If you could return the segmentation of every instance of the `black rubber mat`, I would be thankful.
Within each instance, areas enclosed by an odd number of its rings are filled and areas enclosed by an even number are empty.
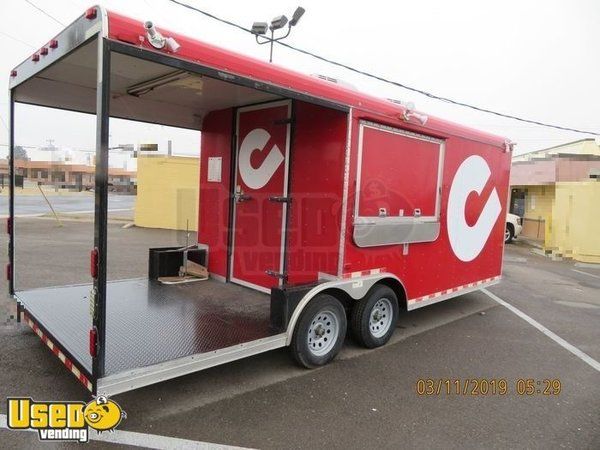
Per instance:
[[[155,364],[195,354],[208,352],[276,334],[269,327],[269,315],[270,299],[269,295],[233,284],[209,280],[179,285],[163,285],[155,281],[142,279],[110,282],[107,287],[107,332],[106,375]],[[91,372],[92,363],[88,346],[91,323],[89,300],[91,285],[81,285],[31,290],[17,293],[18,297],[29,312],[85,369]]]

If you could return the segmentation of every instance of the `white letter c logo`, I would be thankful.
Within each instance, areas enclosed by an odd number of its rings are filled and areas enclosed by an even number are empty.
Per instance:
[[[274,145],[259,168],[254,168],[251,164],[251,155],[256,150],[263,152],[271,137],[267,130],[260,128],[256,128],[247,134],[241,144],[239,154],[239,169],[242,179],[247,186],[252,189],[259,189],[267,184],[285,158],[277,145]]]
[[[480,254],[502,210],[498,194],[495,187],[489,197],[477,221],[473,226],[469,226],[465,218],[465,211],[467,199],[470,193],[474,191],[480,195],[491,174],[489,166],[481,156],[474,155],[467,158],[459,167],[452,182],[449,195],[447,211],[447,225],[450,244],[456,256],[464,262],[472,261]]]

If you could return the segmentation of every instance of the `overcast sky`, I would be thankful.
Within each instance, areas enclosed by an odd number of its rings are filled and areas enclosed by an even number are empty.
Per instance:
[[[291,15],[299,1],[307,11],[297,28],[293,29],[289,43],[339,61],[433,93],[491,109],[540,121],[600,132],[600,40],[597,33],[600,20],[600,2],[596,0],[556,1],[511,0],[495,1],[437,0],[345,2],[307,0],[245,1],[241,2],[182,0],[220,16],[250,27],[253,21],[266,21],[280,14]],[[426,98],[420,95],[361,76],[280,47],[275,47],[274,62],[305,73],[321,73],[342,79],[369,93],[414,102],[418,110],[507,137],[517,142],[516,154],[591,136],[549,129],[488,115]],[[142,20],[154,20],[156,24],[255,57],[268,58],[268,46],[258,46],[251,36],[164,0],[106,0],[104,6]],[[10,70],[61,30],[62,26],[22,0],[0,1],[0,84],[6,87]],[[90,116],[23,106],[18,107],[17,144],[39,146],[51,138],[57,146],[91,149],[95,146],[94,119]],[[164,148],[167,139],[173,139],[175,153],[193,153],[198,150],[198,133],[115,120],[111,125],[111,145],[155,141]],[[31,0],[66,25],[91,5],[87,0]],[[0,118],[7,120],[7,89],[0,89]],[[0,123],[0,155],[6,152],[7,128]]]

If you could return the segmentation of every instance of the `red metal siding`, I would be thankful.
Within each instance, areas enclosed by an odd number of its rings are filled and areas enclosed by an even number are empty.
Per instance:
[[[347,229],[345,244],[344,272],[351,272],[376,268],[384,268],[396,275],[404,282],[409,300],[415,298],[500,275],[501,271],[503,244],[503,234],[505,223],[510,165],[510,154],[500,148],[474,141],[446,135],[445,159],[442,178],[441,226],[439,238],[434,242],[409,244],[408,255],[403,255],[403,245],[394,245],[366,248],[360,248],[355,245],[352,237],[355,189],[358,153],[358,126],[361,113],[357,112],[354,117],[352,133],[353,137],[350,172],[350,185],[348,214],[346,219]],[[455,254],[451,246],[447,229],[448,196],[453,179],[460,165],[471,155],[479,155],[484,159],[492,170],[490,178],[480,196],[473,193],[467,199],[465,217],[468,224],[472,225],[476,222],[484,204],[495,187],[502,209],[481,253],[471,261],[463,262]],[[376,122],[383,119],[362,113],[363,118]]]
[[[300,73],[215,46],[163,28],[164,24],[156,23],[157,28],[165,35],[175,38],[181,46],[177,53],[171,56],[256,80],[291,89],[308,95],[385,116],[389,120],[393,120],[395,125],[402,124],[404,108],[387,100],[369,95],[326,81]],[[146,33],[141,19],[134,19],[109,11],[108,15],[109,27],[108,34],[109,38],[140,47],[160,53],[170,53],[166,50],[158,51],[153,48],[145,37]],[[444,133],[466,137],[499,146],[503,144],[506,139],[430,116],[424,129],[429,129],[433,133]]]
[[[311,282],[316,280],[318,271],[336,275],[338,262],[345,149],[346,141],[347,115],[341,112],[302,102],[295,102],[295,119],[291,150],[291,195],[293,199],[291,210],[288,245],[288,263],[289,281],[293,283]]]
[[[208,266],[211,273],[225,277],[227,273],[227,254],[229,214],[229,199],[231,160],[231,139],[232,135],[233,113],[232,109],[210,112],[204,119],[201,137],[200,176],[199,217],[198,241],[209,246],[209,255]],[[220,183],[207,181],[208,157],[222,157],[222,177]]]

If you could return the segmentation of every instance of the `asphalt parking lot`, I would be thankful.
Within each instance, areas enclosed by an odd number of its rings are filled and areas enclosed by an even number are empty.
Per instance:
[[[195,445],[199,442],[259,448],[517,448],[600,448],[600,372],[483,292],[476,292],[403,315],[391,343],[377,350],[363,350],[349,341],[337,359],[329,366],[310,371],[295,366],[285,348],[114,397],[129,415],[118,429],[140,433],[120,442],[138,445]],[[595,362],[600,360],[600,268],[567,261],[553,261],[533,253],[529,247],[518,242],[506,248],[503,282],[488,290],[556,334]],[[3,399],[10,396],[27,396],[39,400],[88,400],[88,394],[26,326],[10,324],[0,330],[0,394]],[[78,236],[90,227],[79,221],[67,222],[59,230],[51,220],[30,218],[22,230],[48,228],[48,232],[24,241],[22,258],[34,261],[41,245],[57,257],[46,263],[47,268],[23,273],[22,283],[33,286],[87,276],[89,236],[85,235],[66,248],[60,246],[60,236]],[[109,237],[119,245],[110,257],[114,273],[127,277],[144,275],[147,265],[134,263],[149,245],[166,245],[183,240],[182,235],[158,230],[124,229],[116,222],[109,225]],[[464,379],[506,379],[509,391],[504,395],[439,394],[419,395],[417,389],[419,379]],[[518,379],[560,380],[561,390],[558,395],[520,395],[517,391]],[[0,447],[27,448],[51,446],[40,443],[34,433],[0,430]],[[3,300],[4,322],[11,304]],[[160,436],[179,438],[187,441],[162,440]],[[92,447],[108,446],[105,442],[91,442]],[[0,413],[6,414],[6,402],[1,401]]]
[[[93,192],[73,192],[61,190],[60,192],[46,191],[45,193],[50,203],[56,212],[60,214],[66,214],[89,213],[94,211],[94,197]],[[17,190],[15,202],[15,214],[23,216],[39,216],[51,213],[51,209],[40,193],[35,191],[35,189],[28,189],[29,195],[23,195]],[[136,197],[132,195],[109,194],[109,210],[116,212],[125,212],[132,211]],[[0,217],[5,217],[8,211],[8,195],[0,195],[0,212],[5,215],[0,215]]]

